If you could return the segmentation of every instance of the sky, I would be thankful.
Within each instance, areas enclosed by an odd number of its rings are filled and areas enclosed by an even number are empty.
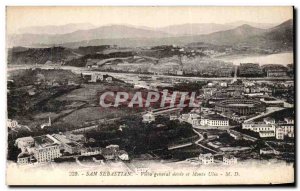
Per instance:
[[[37,7],[28,7],[7,7],[6,12],[6,29],[9,34],[17,32],[19,28],[31,26],[58,25],[62,25],[72,23],[88,23],[99,26],[114,24],[121,24],[152,27],[161,27],[171,25],[190,23],[218,23],[223,24],[238,21],[243,21],[263,23],[280,23],[292,18],[293,18],[293,7],[68,7],[70,6],[62,7]]]

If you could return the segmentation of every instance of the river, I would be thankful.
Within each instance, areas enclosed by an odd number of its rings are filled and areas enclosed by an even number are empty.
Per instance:
[[[285,65],[293,63],[293,52],[284,52],[286,53],[282,53],[267,55],[262,55],[244,56],[227,57],[219,58],[219,59],[227,62],[231,62],[236,65],[238,65],[241,63],[259,63],[260,65],[269,64],[278,64]]]

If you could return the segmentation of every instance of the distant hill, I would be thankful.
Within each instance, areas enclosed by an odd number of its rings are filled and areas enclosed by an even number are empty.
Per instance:
[[[251,36],[253,37],[243,40],[245,41],[240,42],[240,44],[244,44],[250,46],[254,46],[273,49],[275,48],[279,49],[283,49],[292,50],[293,46],[293,20],[289,20],[277,26],[267,30],[263,33],[259,35]]]
[[[245,24],[248,25],[249,25],[256,28],[267,29],[277,26],[280,23],[260,23],[256,22],[240,21],[235,21],[237,22],[232,22],[227,24],[233,27],[237,27]]]
[[[78,30],[86,30],[90,29],[95,28],[95,26],[91,24],[87,23],[69,23],[71,24],[61,25],[55,25],[37,26],[33,26],[29,27],[21,28],[18,30],[18,34],[64,34],[74,32]]]
[[[145,27],[140,28],[132,26],[122,25],[113,25],[100,27],[87,30],[79,30],[71,33],[54,35],[34,34],[30,34],[12,35],[8,36],[8,47],[17,46],[43,47],[62,46],[70,48],[75,48],[87,46],[116,45],[124,47],[157,46],[164,45],[188,45],[202,42],[219,46],[247,46],[257,48],[266,48],[284,50],[290,50],[293,46],[293,21],[289,20],[277,26],[271,28],[267,28],[266,24],[255,23],[258,25],[264,25],[265,29],[254,27],[248,24],[244,24],[235,28],[225,29],[231,25],[205,24],[193,24],[179,25],[156,29]],[[204,33],[215,30],[222,30],[208,34],[194,35],[191,35],[195,33]],[[91,48],[86,51],[91,51],[94,53]]]
[[[165,32],[171,34],[175,36],[197,35],[206,34],[231,29],[236,27],[234,26],[225,24],[205,23],[201,24],[193,23],[195,24],[191,24],[173,25],[165,27],[159,28],[157,30]]]
[[[263,33],[267,30],[263,29],[261,29],[250,26],[245,24],[236,28],[224,31],[217,32],[206,35],[197,36],[195,37],[196,41],[200,41],[202,42],[209,43],[217,45],[231,45],[236,43],[249,37],[262,34]]]
[[[8,36],[8,47],[17,46],[26,46],[36,44],[36,45],[41,44],[54,44],[59,45],[65,43],[80,41],[88,41],[96,39],[115,39],[138,38],[158,38],[170,36],[169,34],[159,31],[155,31],[146,29],[142,29],[134,27],[122,25],[113,25],[109,26],[105,26],[87,30],[79,30],[71,33],[63,34],[49,35],[51,34],[18,34]]]

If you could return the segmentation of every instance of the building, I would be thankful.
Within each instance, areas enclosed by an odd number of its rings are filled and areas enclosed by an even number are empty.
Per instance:
[[[202,116],[200,121],[200,125],[205,126],[209,126],[218,127],[222,126],[223,127],[229,126],[229,119],[226,118],[216,114],[209,114],[211,115]]]
[[[293,138],[294,136],[294,124],[282,123],[278,123],[278,125],[281,129],[282,127],[284,131],[284,136],[290,137]]]
[[[275,119],[274,118],[266,117],[268,118],[264,118],[263,121],[267,124],[275,124]]]
[[[260,123],[256,123],[252,122],[254,123],[243,123],[242,125],[242,129],[247,129],[255,132],[259,132],[257,133],[264,131],[275,131],[275,125],[273,124]]]
[[[123,150],[120,150],[118,153],[118,158],[124,161],[128,161],[129,160],[129,156],[127,152]]]
[[[64,151],[70,154],[80,153],[81,145],[77,144],[74,142],[71,142],[64,144]]]
[[[228,165],[232,165],[237,164],[237,158],[232,155],[224,155],[223,158],[223,164]]]
[[[228,112],[235,113],[241,115],[246,115],[253,114],[257,112],[263,112],[267,109],[266,108],[265,104],[261,102],[256,100],[246,99],[233,99],[229,100],[226,100],[218,102],[215,105],[215,110],[219,112],[225,113]]]
[[[227,82],[221,82],[220,85],[222,87],[227,87]]]
[[[259,134],[260,137],[262,138],[275,137],[275,131],[260,131]]]
[[[102,153],[102,148],[98,147],[90,147],[88,148],[84,148],[80,150],[81,155],[86,156],[98,155]]]
[[[260,149],[260,155],[267,155],[274,154],[278,154],[278,151],[275,150],[268,147],[266,148],[264,148]]]
[[[112,77],[108,76],[110,77],[106,77],[106,81],[110,83],[113,81]]]
[[[288,124],[294,124],[294,118],[288,117],[283,119],[285,120],[284,121]]]
[[[199,155],[199,159],[200,163],[204,165],[213,164],[214,162],[214,156],[210,153],[206,153],[208,154],[201,154]]]
[[[7,122],[7,127],[10,128],[15,128],[19,127],[19,125],[17,121],[16,120],[8,119]]]
[[[102,74],[98,73],[82,73],[82,75],[83,79],[87,82],[93,83],[101,81],[103,81],[104,77]]]
[[[69,134],[65,137],[68,139],[69,139],[73,141],[80,142],[85,142],[86,140],[85,136],[82,134],[71,134],[73,133]]]
[[[46,127],[51,127],[51,119],[49,115],[48,120],[49,121],[40,125],[40,128],[43,129]]]
[[[16,146],[23,151],[26,147],[32,147],[34,145],[34,141],[33,137],[29,136],[30,137],[24,137],[16,139],[15,143],[15,147]]]
[[[142,121],[146,123],[150,123],[154,121],[155,121],[155,117],[152,111],[148,112],[142,116],[143,118],[143,120]]]
[[[177,72],[176,70],[176,75],[183,75],[183,71],[182,70],[178,70]]]
[[[196,113],[191,112],[191,113],[188,114],[188,117],[186,121],[187,122],[193,125],[198,125],[200,120],[200,115]]]
[[[284,138],[284,129],[280,127],[277,127],[276,130],[276,139],[283,140]]]
[[[287,76],[287,74],[288,68],[281,65],[273,64],[268,64],[263,66],[263,70],[267,77],[283,77]]]
[[[262,76],[263,72],[259,64],[257,63],[240,63],[239,70],[239,76],[246,77]]]
[[[170,115],[169,118],[171,120],[177,120],[178,119],[177,115]]]
[[[287,76],[287,71],[283,70],[267,70],[267,77],[283,77]]]
[[[49,135],[46,135],[42,136],[34,137],[35,145],[30,151],[32,152],[38,163],[47,162],[53,161],[55,158],[59,158],[61,156],[59,144],[53,140],[55,140],[55,139]]]
[[[284,101],[282,100],[270,98],[263,98],[259,100],[264,103],[266,106],[271,107],[284,107]]]
[[[17,158],[17,164],[20,165],[25,165],[30,164],[36,162],[36,161],[31,154],[27,153],[23,153],[23,152],[19,154]]]

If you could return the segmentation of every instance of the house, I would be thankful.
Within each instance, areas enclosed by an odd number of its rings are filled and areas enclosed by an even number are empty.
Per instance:
[[[51,127],[51,119],[49,115],[48,122],[44,123],[40,125],[40,128],[43,129],[46,127]]]
[[[212,164],[214,163],[214,158],[212,154],[210,153],[206,153],[208,154],[200,154],[199,157],[199,161],[202,162],[200,163],[205,165]]]
[[[183,75],[183,71],[182,70],[178,70],[176,73],[176,75]]]
[[[122,150],[121,149],[118,153],[118,157],[122,160],[124,161],[128,161],[129,159],[128,153],[126,151]]]
[[[17,164],[20,165],[25,165],[30,164],[34,162],[36,162],[36,161],[31,154],[27,153],[23,153],[23,152],[19,154],[17,158]]]
[[[275,150],[268,147],[266,148],[264,148],[260,149],[260,155],[266,155],[275,154],[279,154],[279,152]]]
[[[142,121],[146,123],[150,123],[154,121],[155,121],[155,117],[152,111],[148,112],[142,116],[143,118],[143,120]]]
[[[264,118],[263,121],[267,124],[275,124],[275,119],[274,118],[266,117],[268,118]]]
[[[27,148],[30,147],[32,147],[34,144],[34,139],[30,136],[31,137],[26,137],[18,138],[15,142],[15,146],[17,146],[20,150],[21,148],[21,152],[27,152]]]
[[[276,139],[283,140],[284,138],[284,129],[280,127],[277,127],[276,130]]]
[[[224,155],[223,158],[223,164],[228,165],[238,164],[237,163],[237,158],[232,155]]]
[[[226,118],[216,114],[209,114],[211,115],[202,116],[201,118],[200,125],[205,126],[219,127],[222,126],[224,127],[229,126],[229,119]]]
[[[271,131],[275,132],[275,126],[274,124],[258,123],[252,122],[252,123],[250,122],[248,123],[243,123],[242,125],[242,129],[248,129],[255,132],[259,132],[258,133],[262,131]]]
[[[259,134],[260,137],[263,138],[271,137],[275,137],[275,131],[260,131]]]
[[[106,78],[106,81],[110,83],[113,81],[112,76],[111,78],[110,76]]]
[[[288,124],[294,124],[294,119],[290,117],[286,117],[288,118],[284,118],[284,121]]]
[[[81,142],[85,142],[86,140],[85,136],[82,134],[69,134],[65,137],[68,139],[73,140],[71,141]]]
[[[55,158],[59,158],[61,155],[60,151],[60,147],[58,143],[54,141],[55,139],[49,135],[44,135],[42,136],[34,137],[35,145],[35,146],[29,149],[29,153],[32,152],[34,157],[36,158],[38,163],[47,162],[53,161]]]
[[[80,145],[75,143],[76,142],[71,142],[64,144],[64,148],[65,152],[72,154],[79,153],[80,153],[80,149],[81,147]]]
[[[221,82],[220,85],[222,87],[227,87],[227,82]]]
[[[294,137],[294,124],[280,123],[278,123],[278,125],[279,127],[284,129],[284,135],[290,137]]]
[[[7,122],[7,127],[10,128],[15,128],[19,127],[19,125],[17,121],[16,120],[8,119]]]
[[[90,147],[88,148],[84,148],[80,150],[81,155],[87,156],[98,155],[102,153],[102,148],[98,147]]]
[[[171,120],[177,120],[178,119],[177,115],[170,115],[169,118]]]

